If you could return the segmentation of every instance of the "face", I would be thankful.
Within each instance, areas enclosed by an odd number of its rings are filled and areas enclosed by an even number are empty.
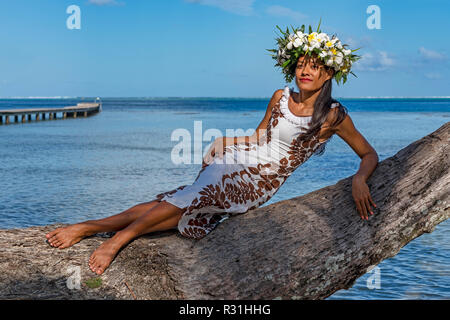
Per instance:
[[[307,56],[302,56],[298,59],[296,69],[296,78],[295,76],[296,83],[299,89],[304,92],[307,91],[315,91],[320,89],[323,85],[325,81],[332,78],[333,74],[333,69],[326,71],[325,66],[321,60],[313,55],[313,56],[305,55]]]

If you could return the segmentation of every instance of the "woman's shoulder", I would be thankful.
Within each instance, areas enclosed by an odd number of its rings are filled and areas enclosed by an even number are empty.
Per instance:
[[[346,107],[339,101],[333,98],[330,106],[330,110],[328,115],[327,122],[336,125],[340,124],[347,116],[348,115],[348,111]]]
[[[278,89],[276,90],[275,90],[272,96],[271,100],[269,104],[270,107],[274,107],[281,99],[282,98],[284,93],[284,89]]]

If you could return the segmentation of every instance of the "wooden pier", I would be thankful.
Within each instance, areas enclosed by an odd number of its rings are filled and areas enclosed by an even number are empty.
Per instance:
[[[8,109],[0,110],[0,125],[4,124],[29,122],[33,120],[38,121],[47,119],[51,120],[73,118],[82,117],[86,117],[100,112],[102,108],[102,102],[97,103],[79,103],[75,106],[70,106],[58,108],[43,108],[21,109]],[[13,117],[13,121],[10,121],[10,117]],[[56,117],[59,113],[60,117]],[[19,116],[22,119],[19,121]]]

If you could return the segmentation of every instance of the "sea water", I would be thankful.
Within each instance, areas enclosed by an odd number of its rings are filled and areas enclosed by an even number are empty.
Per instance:
[[[173,189],[181,185],[193,183],[202,164],[174,164],[172,154],[175,145],[181,142],[171,136],[177,129],[194,136],[194,123],[199,120],[203,134],[209,129],[216,129],[227,136],[227,129],[255,129],[263,118],[269,99],[173,98],[103,98],[103,112],[86,118],[52,120],[4,125],[0,125],[0,228],[19,228],[57,223],[71,223],[106,217],[123,211],[139,203],[153,200],[156,194]],[[359,278],[351,289],[338,291],[328,299],[450,299],[450,221],[445,221],[436,227],[433,233],[423,235],[408,244],[394,257],[381,262],[376,269]],[[381,161],[393,155],[411,143],[434,131],[450,120],[450,99],[337,99],[347,108],[356,127],[376,150]],[[354,174],[359,169],[360,159],[341,138],[334,136],[327,145],[325,154],[319,157],[314,156],[297,169],[274,196],[262,206],[311,192]],[[92,102],[92,98],[66,98],[62,99],[0,99],[0,109],[71,106],[79,102]],[[379,286],[371,286],[375,270],[380,279]],[[205,149],[211,141],[200,143]],[[192,161],[194,152],[192,143]]]

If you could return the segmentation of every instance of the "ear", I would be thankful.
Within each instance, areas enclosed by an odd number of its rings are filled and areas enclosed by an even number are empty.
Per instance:
[[[332,79],[332,78],[334,75],[334,70],[333,68],[329,68],[331,69],[327,70],[327,75],[326,80]]]

